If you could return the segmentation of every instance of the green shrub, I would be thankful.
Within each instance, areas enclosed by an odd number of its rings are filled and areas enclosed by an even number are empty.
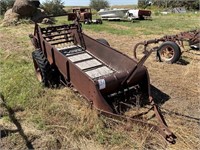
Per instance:
[[[61,0],[46,0],[46,1],[42,3],[42,7],[48,15],[61,15],[65,13],[67,12],[62,8],[66,7],[64,6],[64,2]]]
[[[3,15],[10,7],[11,9],[13,5],[15,1],[16,0],[0,0],[0,15]]]

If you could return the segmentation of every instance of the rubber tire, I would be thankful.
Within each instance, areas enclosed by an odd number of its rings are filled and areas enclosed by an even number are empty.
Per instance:
[[[103,21],[101,19],[97,19],[97,24],[103,24]]]
[[[38,73],[38,80],[46,87],[55,87],[57,81],[56,81],[54,77],[55,77],[54,74],[55,74],[50,64],[47,59],[44,55],[42,51],[39,49],[32,52],[32,57],[36,73],[37,75]],[[41,79],[40,81],[39,77],[40,75]]]
[[[174,42],[170,41],[165,41],[167,42],[162,43],[160,47],[158,49],[157,53],[157,57],[158,57],[160,61],[170,63],[176,63],[180,58],[181,54],[181,50],[179,46]],[[168,46],[172,48],[173,48],[174,54],[172,58],[168,60],[163,60],[161,54],[160,54],[163,48],[165,47]]]
[[[95,40],[107,46],[111,46],[110,45],[107,40],[106,40],[102,38],[103,39],[97,39]]]
[[[90,20],[86,19],[84,20],[84,24],[88,25],[91,24]]]

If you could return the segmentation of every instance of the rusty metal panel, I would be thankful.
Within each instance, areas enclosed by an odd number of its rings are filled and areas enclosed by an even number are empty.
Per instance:
[[[92,54],[101,60],[106,64],[118,72],[130,71],[130,67],[131,68],[136,65],[136,62],[132,59],[126,55],[110,47],[104,45],[100,43],[95,40],[84,34],[83,34],[86,44],[87,50]]]

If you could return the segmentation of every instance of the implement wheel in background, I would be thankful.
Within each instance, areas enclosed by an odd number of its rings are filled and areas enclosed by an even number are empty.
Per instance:
[[[169,63],[173,63],[177,62],[180,58],[181,54],[181,50],[179,46],[175,43],[170,41],[166,41],[168,42],[165,42],[162,44],[161,45],[158,49],[157,53],[157,57],[158,57],[160,61]]]

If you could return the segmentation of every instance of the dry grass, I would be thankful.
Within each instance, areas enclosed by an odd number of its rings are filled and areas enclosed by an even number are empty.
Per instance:
[[[122,149],[136,149],[140,150],[147,149],[199,149],[199,131],[199,105],[200,91],[199,78],[199,69],[200,51],[188,51],[188,47],[184,51],[182,59],[188,61],[188,65],[174,64],[173,65],[156,62],[153,54],[146,63],[149,71],[152,85],[170,97],[167,99],[155,96],[156,100],[162,103],[161,108],[168,123],[170,129],[174,132],[178,139],[176,144],[172,145],[165,142],[158,133],[148,128],[142,127],[136,124],[132,124],[124,122],[119,122],[111,120],[102,116],[98,116],[96,110],[91,110],[85,99],[76,92],[68,88],[60,87],[60,89],[47,89],[38,84],[35,78],[34,73],[31,56],[32,47],[27,35],[33,32],[33,25],[22,24],[16,27],[8,27],[0,28],[0,60],[1,68],[0,73],[1,80],[0,84],[1,92],[4,94],[8,104],[14,108],[21,107],[26,110],[16,112],[16,117],[20,122],[25,133],[28,137],[35,149],[86,149],[93,150],[111,149],[115,150]],[[95,32],[87,27],[86,34],[96,38],[104,38],[108,40],[111,46],[132,57],[132,49],[133,45],[140,41],[161,36],[157,34],[147,35],[143,35],[141,31],[137,37],[133,35],[119,35],[106,32]],[[9,136],[2,138],[0,146],[4,149],[12,148],[13,149],[25,149],[26,147],[21,137],[18,133],[10,133]],[[3,117],[0,121],[0,125],[7,129],[15,129],[7,117]],[[127,31],[129,27],[117,23],[114,28],[120,28],[122,25]],[[182,30],[170,29],[178,32]]]

